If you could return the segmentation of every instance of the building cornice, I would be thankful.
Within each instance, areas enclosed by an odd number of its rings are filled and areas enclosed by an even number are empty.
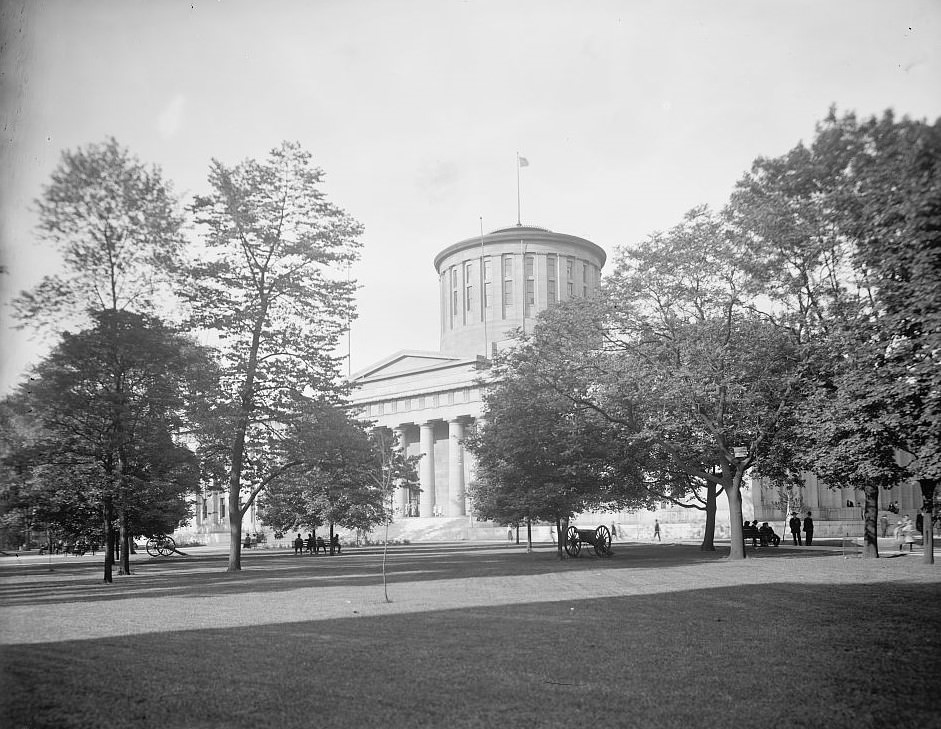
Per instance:
[[[503,244],[511,244],[523,239],[528,243],[537,243],[542,242],[552,245],[566,244],[584,250],[587,256],[598,261],[599,268],[603,267],[606,260],[606,253],[600,246],[585,239],[577,236],[562,233],[557,233],[541,228],[530,226],[516,226],[508,228],[503,228],[484,235],[466,239],[451,245],[440,252],[434,259],[435,270],[439,273],[441,262],[461,251]]]

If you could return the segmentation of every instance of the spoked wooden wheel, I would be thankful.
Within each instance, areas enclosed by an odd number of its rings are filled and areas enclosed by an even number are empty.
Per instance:
[[[154,557],[161,556],[169,556],[176,551],[176,547],[175,542],[171,536],[162,536],[148,539],[146,545],[146,549],[149,555]]]
[[[598,527],[595,532],[595,543],[594,547],[596,555],[601,556],[611,556],[611,536],[608,528],[602,525]]]
[[[166,536],[158,540],[157,551],[162,556],[170,556],[176,549],[175,542],[172,537]]]
[[[575,557],[579,555],[581,548],[581,543],[578,531],[576,527],[570,526],[566,533],[565,549],[569,556]]]

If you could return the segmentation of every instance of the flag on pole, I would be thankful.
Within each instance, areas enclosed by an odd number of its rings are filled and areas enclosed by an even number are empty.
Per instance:
[[[521,167],[525,167],[529,166],[529,164],[528,160],[524,157],[519,156],[521,157],[517,158],[519,159],[519,166]]]

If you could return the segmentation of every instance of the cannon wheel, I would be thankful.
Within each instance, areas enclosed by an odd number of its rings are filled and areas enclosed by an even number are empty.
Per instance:
[[[594,547],[596,555],[601,556],[611,556],[611,536],[607,527],[602,525],[595,530],[595,542]]]
[[[566,532],[565,550],[571,557],[576,557],[579,555],[581,548],[580,536],[577,528],[571,525]]]
[[[153,538],[149,538],[146,544],[146,548],[147,552],[150,556],[155,557],[159,555],[158,546],[158,541]]]
[[[176,549],[175,541],[169,536],[164,536],[158,540],[157,550],[161,556],[170,556]]]

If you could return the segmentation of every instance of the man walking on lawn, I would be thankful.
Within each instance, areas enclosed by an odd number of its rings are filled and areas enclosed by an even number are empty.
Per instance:
[[[661,541],[660,530],[660,525],[658,519],[655,519],[654,530],[654,536],[656,537],[657,541]]]

